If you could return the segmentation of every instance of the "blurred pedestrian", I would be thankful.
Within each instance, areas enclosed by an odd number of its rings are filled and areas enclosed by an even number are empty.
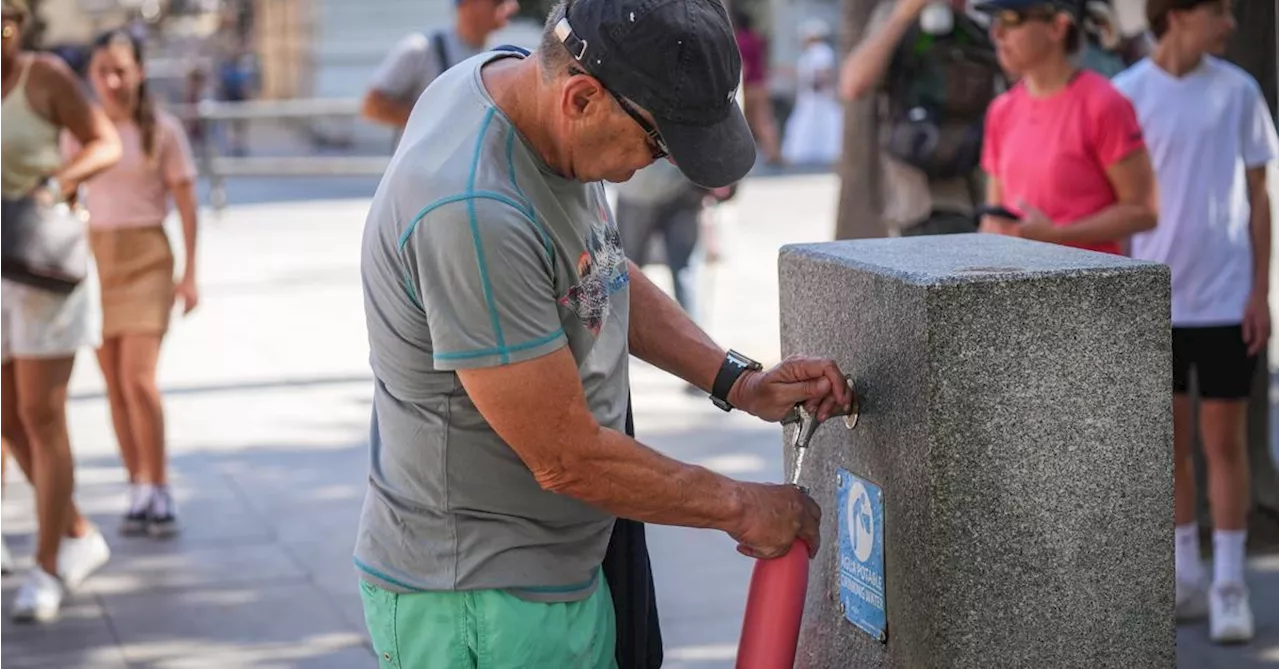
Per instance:
[[[368,120],[400,130],[404,127],[417,100],[430,83],[443,72],[458,63],[480,53],[485,47],[490,35],[506,25],[519,8],[518,0],[455,0],[456,17],[453,29],[441,29],[426,33],[412,33],[395,45],[373,75],[373,83],[365,95],[361,114]]]
[[[233,38],[231,45],[219,57],[217,64],[218,87],[221,101],[232,103],[241,103],[251,99],[257,94],[258,84],[256,60],[248,46],[240,38]],[[228,136],[231,155],[239,156],[246,155],[248,151],[249,120],[242,118],[233,118],[224,122],[229,129]]]
[[[987,0],[977,8],[992,15],[992,33],[1001,65],[1020,81],[991,105],[987,115],[982,164],[987,173],[987,204],[1005,210],[982,216],[982,231],[1118,254],[1129,235],[1156,227],[1156,186],[1152,166],[1132,104],[1101,75],[1079,67],[1071,59],[1083,40],[1075,0]]]
[[[702,242],[703,217],[709,207],[730,197],[732,188],[705,189],[692,182],[670,161],[660,160],[639,171],[631,179],[617,185],[617,223],[625,256],[641,268],[651,262],[652,243],[659,237],[662,243],[662,260],[670,271],[674,298],[695,322],[701,322],[701,310],[706,309],[696,288],[696,276],[700,268],[695,263],[696,252]]]
[[[744,112],[749,125],[762,153],[767,165],[781,165],[781,151],[778,126],[774,113],[768,83],[768,41],[755,28],[751,15],[744,10],[734,8],[732,15],[736,43],[742,59],[742,91]]]
[[[91,239],[101,284],[103,323],[98,359],[105,380],[113,425],[130,484],[128,506],[120,530],[127,535],[169,536],[177,530],[176,507],[168,485],[164,413],[156,376],[161,346],[176,299],[187,314],[198,305],[197,268],[197,210],[194,186],[196,171],[180,120],[158,107],[148,90],[143,64],[143,44],[125,30],[113,30],[100,35],[94,42],[89,68],[90,83],[121,138],[123,153],[121,161],[88,181],[85,199],[90,216]],[[173,202],[182,221],[185,260],[181,279],[174,284],[175,259],[163,224]],[[72,154],[80,148],[74,139],[64,137],[64,154]]]
[[[101,320],[97,279],[91,265],[88,275],[67,294],[4,279],[0,301],[0,355],[3,361],[2,417],[0,422],[5,450],[11,452],[35,489],[39,531],[34,566],[17,591],[11,610],[13,618],[24,621],[47,621],[58,617],[64,588],[73,589],[109,559],[110,550],[100,532],[81,515],[73,502],[74,468],[67,426],[67,388],[78,349],[96,346],[101,340]],[[21,47],[22,31],[31,17],[26,0],[3,0],[2,57],[3,102],[0,117],[0,182],[6,214],[27,203],[41,209],[73,204],[81,183],[117,162],[120,156],[119,138],[104,114],[87,99],[73,72],[56,57],[29,53]],[[83,148],[64,159],[59,149],[59,133],[65,130],[77,138]]]
[[[1083,38],[1081,48],[1075,56],[1079,65],[1108,78],[1113,78],[1128,66],[1123,49],[1125,45],[1117,16],[1110,0],[1088,0],[1084,4],[1081,23]]]
[[[1132,256],[1168,265],[1171,271],[1174,440],[1176,613],[1181,621],[1208,617],[1210,638],[1221,643],[1247,641],[1254,636],[1254,621],[1244,580],[1246,529],[1251,497],[1246,431],[1247,409],[1259,356],[1272,332],[1269,302],[1272,235],[1271,205],[1267,189],[1267,166],[1276,158],[1277,131],[1258,83],[1242,70],[1220,58],[1235,27],[1229,0],[1148,0],[1148,24],[1158,41],[1153,54],[1116,78],[1116,85],[1133,101],[1153,156],[1160,187],[1160,226],[1132,238]],[[1197,422],[1204,450],[1209,506],[1213,523],[1213,573],[1210,587],[1201,564],[1195,475],[1191,451]],[[1198,416],[1193,416],[1189,381],[1194,372],[1200,397]]]
[[[797,90],[794,108],[788,119],[783,137],[782,154],[784,162],[795,165],[831,165],[840,157],[842,145],[843,110],[836,96],[837,63],[834,49],[827,42],[831,32],[829,24],[819,18],[804,22],[800,30],[803,48],[796,67]]]
[[[998,63],[987,30],[965,11],[965,0],[905,0],[881,2],[873,11],[863,39],[845,59],[840,72],[840,94],[850,100],[876,95],[884,196],[883,219],[890,230],[904,236],[975,232],[974,212],[983,200],[982,176],[979,169],[985,113],[992,100],[1007,87],[1006,77]]]

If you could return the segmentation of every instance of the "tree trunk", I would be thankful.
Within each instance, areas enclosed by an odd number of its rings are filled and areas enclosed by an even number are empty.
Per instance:
[[[1277,3],[1272,1],[1247,1],[1235,3],[1235,14],[1239,28],[1228,49],[1228,58],[1244,69],[1259,82],[1274,121],[1277,117]],[[1274,414],[1270,399],[1271,373],[1265,349],[1260,358],[1249,407],[1248,432],[1248,446],[1252,477],[1252,488],[1255,505],[1275,513],[1278,505],[1277,470],[1270,454],[1273,431],[1271,421]],[[1273,519],[1267,524],[1274,530],[1275,524]]]
[[[1227,56],[1232,61],[1250,73],[1259,83],[1274,119],[1277,115],[1277,6],[1275,2],[1248,0],[1235,3],[1235,14],[1238,25],[1238,32],[1230,43]]]
[[[887,237],[888,231],[881,215],[880,170],[874,95],[866,95],[862,100],[845,103],[843,150],[838,172],[841,182],[835,235],[836,239]],[[862,39],[863,31],[878,0],[844,0],[842,33],[845,41],[842,52],[847,53]]]

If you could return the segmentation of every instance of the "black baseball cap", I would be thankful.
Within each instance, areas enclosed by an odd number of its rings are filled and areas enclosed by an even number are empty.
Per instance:
[[[599,80],[603,86],[651,113],[677,167],[693,182],[708,189],[726,186],[741,180],[755,163],[756,149],[752,133],[735,98],[741,75],[741,58],[726,9],[719,0],[570,0],[557,25],[557,35],[582,70]]]
[[[976,11],[993,13],[1004,10],[1022,11],[1039,7],[1047,7],[1064,12],[1074,17],[1078,17],[1083,10],[1083,3],[1079,0],[981,0],[973,6]]]

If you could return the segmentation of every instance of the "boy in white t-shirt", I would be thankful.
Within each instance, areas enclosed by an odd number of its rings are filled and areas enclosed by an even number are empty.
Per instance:
[[[1228,0],[1148,0],[1146,14],[1158,43],[1150,56],[1116,77],[1114,84],[1133,102],[1156,169],[1160,202],[1158,227],[1132,238],[1132,256],[1171,266],[1172,298],[1176,528],[1175,533],[1176,606],[1180,621],[1209,615],[1211,639],[1218,642],[1241,642],[1253,638],[1253,619],[1243,578],[1246,519],[1250,501],[1248,460],[1244,436],[1247,402],[1258,357],[1271,333],[1268,301],[1271,224],[1265,170],[1276,155],[1277,132],[1257,83],[1242,70],[1209,54],[1221,54],[1235,26]],[[1199,554],[1194,472],[1189,450],[1193,441],[1188,379],[1194,369],[1201,397],[1200,417],[1214,530],[1214,564],[1212,586],[1207,589]]]

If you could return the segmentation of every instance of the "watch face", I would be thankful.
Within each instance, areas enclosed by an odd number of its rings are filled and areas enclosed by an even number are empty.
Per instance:
[[[760,363],[757,362],[735,351],[730,350],[727,357],[735,364],[736,364],[747,369],[757,369],[761,367]]]

